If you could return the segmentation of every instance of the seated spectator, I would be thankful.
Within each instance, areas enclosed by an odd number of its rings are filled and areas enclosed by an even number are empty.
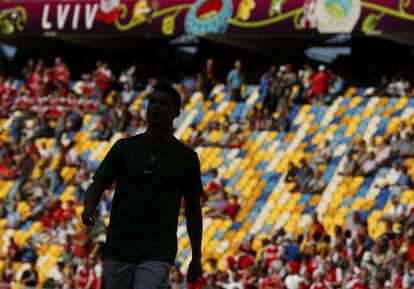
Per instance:
[[[398,192],[401,193],[401,191],[412,187],[412,182],[411,178],[408,174],[408,170],[407,167],[403,166],[401,170],[401,173],[395,185],[395,186],[399,188]]]
[[[312,220],[312,224],[310,225],[309,230],[307,236],[307,240],[310,241],[311,241],[315,234],[316,233],[320,235],[321,237],[324,233],[325,235],[325,229],[323,225],[320,222],[318,218],[318,216],[316,212],[313,212],[311,216]]]
[[[388,139],[385,139],[380,145],[378,148],[377,154],[376,156],[376,160],[379,166],[385,166],[389,164],[389,162],[391,155],[391,147]]]
[[[309,182],[307,186],[307,192],[308,192],[312,194],[319,194],[323,192],[327,185],[326,181],[323,179],[323,175],[321,171],[317,170],[312,178]]]
[[[410,134],[408,132],[400,145],[399,150],[399,156],[406,157],[410,157],[414,156],[414,151],[413,136]]]
[[[407,215],[407,209],[405,205],[401,203],[400,204],[399,197],[397,196],[393,196],[391,200],[392,202],[392,206],[389,210],[389,211],[384,214],[384,218],[385,220],[389,220],[394,223],[400,223],[404,221],[406,219]]]
[[[349,152],[347,155],[346,159],[346,163],[345,163],[343,172],[340,174],[352,176],[356,173],[358,164],[357,165],[357,161],[355,159],[354,154],[353,152]]]
[[[227,147],[232,148],[240,148],[244,142],[245,140],[245,136],[244,138],[243,130],[242,132],[240,128],[236,133],[231,134],[229,140]]]
[[[290,121],[288,112],[284,111],[280,113],[276,119],[275,124],[275,129],[280,132],[284,131],[285,132],[289,131],[290,127]]]
[[[287,182],[296,182],[298,178],[298,173],[299,169],[295,166],[293,162],[290,161],[289,164],[288,171],[285,180]]]
[[[219,130],[222,134],[221,138],[218,143],[218,145],[222,147],[226,147],[228,145],[230,138],[231,134],[232,134],[229,130],[229,124],[227,123],[222,123],[224,124],[220,124]]]
[[[275,122],[275,121],[270,111],[266,106],[263,110],[263,115],[259,125],[259,129],[262,130],[269,130],[273,129]]]
[[[257,108],[258,107],[254,107],[253,110],[253,111],[249,117],[250,127],[251,130],[259,130],[262,120],[263,116],[263,112],[262,110]]]
[[[234,221],[240,209],[240,206],[237,201],[238,200],[237,196],[234,196],[234,195],[229,198],[228,204],[225,210],[226,215],[232,220]]]
[[[324,146],[320,153],[321,163],[329,163],[332,157],[333,153],[333,151],[331,147],[331,143],[329,140],[325,140]]]
[[[298,177],[297,184],[298,190],[302,193],[306,193],[309,188],[309,184],[313,177],[313,172],[311,168],[309,167],[305,167],[303,170],[303,175]]]
[[[359,167],[367,160],[369,156],[369,152],[365,141],[363,140],[359,142],[356,148],[356,159]]]
[[[228,200],[227,193],[223,191],[218,194],[218,199],[209,209],[205,214],[206,214],[206,216],[221,218],[224,218],[225,216],[226,210],[228,206]]]
[[[212,145],[211,144],[211,135],[212,135],[214,130],[216,129],[217,125],[215,122],[210,122],[207,128],[201,133],[200,138],[200,144],[204,146]]]
[[[367,147],[367,152],[369,153],[373,152],[371,153],[377,154],[379,147],[380,146],[377,146],[376,140],[374,136],[370,141]]]
[[[230,133],[234,133],[238,131],[242,127],[241,123],[240,118],[234,118],[236,119],[232,122],[231,123],[228,129],[228,130]],[[227,120],[226,122],[228,123],[229,121]]]
[[[378,180],[378,187],[393,187],[397,185],[397,181],[399,180],[402,173],[402,168],[398,163],[397,161],[393,161],[391,167],[391,168],[385,178],[383,179]]]
[[[410,129],[408,127],[406,122],[404,121],[403,121],[399,124],[398,128],[398,132],[399,130],[402,139],[405,139],[408,133],[410,133]]]
[[[223,184],[221,180],[218,176],[218,172],[217,169],[213,168],[211,172],[211,177],[206,186],[205,191],[208,197],[209,196],[214,195],[223,189]]]
[[[400,149],[402,145],[403,141],[401,138],[400,132],[396,131],[391,137],[390,143],[391,145],[392,155],[395,157],[400,155]]]
[[[198,145],[199,145],[202,140],[201,135],[201,133],[197,130],[197,126],[194,124],[190,125],[192,132],[190,137],[188,141],[188,145],[192,148],[194,148]]]
[[[307,163],[306,159],[301,159],[299,162],[298,171],[297,175],[298,177],[302,177],[304,174],[305,169],[310,168],[308,163]]]
[[[362,163],[360,168],[358,172],[359,175],[368,176],[373,176],[377,170],[378,168],[378,164],[374,153],[369,153],[368,156],[368,158]]]

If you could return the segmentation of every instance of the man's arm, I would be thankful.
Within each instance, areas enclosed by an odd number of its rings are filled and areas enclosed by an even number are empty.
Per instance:
[[[93,182],[88,188],[85,193],[84,198],[84,210],[82,214],[82,219],[83,223],[87,226],[94,226],[97,218],[98,213],[96,209],[96,208],[100,201],[103,193],[105,191],[105,187],[100,182],[94,181]]]
[[[185,198],[185,214],[187,222],[187,229],[189,236],[191,245],[192,253],[192,260],[189,267],[187,277],[187,282],[192,282],[196,281],[201,274],[201,255],[202,233],[203,228],[202,217],[202,213],[199,198]]]

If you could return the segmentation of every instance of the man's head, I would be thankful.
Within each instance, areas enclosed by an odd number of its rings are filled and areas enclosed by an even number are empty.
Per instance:
[[[234,63],[235,68],[237,69],[241,69],[242,64],[240,60],[236,60]]]
[[[148,123],[153,127],[161,128],[165,127],[172,126],[174,119],[179,116],[180,112],[181,104],[181,98],[179,94],[170,84],[166,83],[158,83],[153,87],[153,91],[149,96],[149,102],[147,110],[147,115]]]

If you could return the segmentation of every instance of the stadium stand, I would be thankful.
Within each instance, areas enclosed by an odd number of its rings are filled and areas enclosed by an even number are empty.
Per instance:
[[[319,67],[316,73],[307,65],[297,73],[288,65],[283,65],[264,74],[259,85],[241,85],[241,102],[234,101],[226,85],[217,83],[206,96],[201,93],[204,87],[195,78],[176,85],[184,100],[183,112],[175,124],[175,135],[197,151],[201,162],[202,180],[209,197],[203,200],[204,222],[203,255],[205,274],[191,288],[302,288],[413,288],[414,284],[414,196],[412,182],[414,175],[414,149],[412,140],[414,133],[414,99],[409,97],[410,89],[402,79],[375,88],[355,87],[344,88],[343,79]],[[113,74],[105,63],[98,63],[94,74],[84,75],[80,81],[72,81],[66,64],[57,58],[53,68],[45,68],[42,61],[27,64],[21,79],[1,78],[0,164],[0,288],[103,288],[103,264],[102,253],[113,192],[113,188],[105,193],[99,208],[102,217],[94,229],[88,230],[80,223],[81,201],[94,170],[117,139],[145,131],[145,98],[155,80],[139,90],[130,85],[132,74],[125,71],[117,86],[112,85]],[[186,288],[184,277],[191,253],[185,218],[181,214],[178,227],[179,253],[171,274],[171,288]]]

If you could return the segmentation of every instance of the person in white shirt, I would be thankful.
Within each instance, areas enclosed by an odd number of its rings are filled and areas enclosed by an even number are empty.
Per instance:
[[[44,142],[39,150],[39,153],[41,157],[45,159],[49,159],[50,155],[50,153],[48,149],[47,148],[46,142],[45,144]]]
[[[360,173],[365,176],[369,176],[374,174],[378,167],[378,165],[374,153],[369,153],[368,156],[368,158],[363,162],[361,166]]]
[[[390,220],[395,223],[399,223],[405,219],[406,218],[407,210],[406,206],[404,204],[400,203],[399,198],[398,196],[393,196],[391,202],[392,200],[392,206],[390,210],[385,214],[384,219],[386,219]]]
[[[240,127],[241,127],[240,120],[239,118],[236,118],[234,122],[230,125],[228,130],[230,134],[237,132]]]
[[[393,161],[391,167],[391,168],[385,178],[382,178],[378,180],[378,187],[392,187],[396,185],[401,175],[402,171],[402,169],[400,165],[395,161]]]
[[[303,277],[299,275],[299,271],[300,267],[299,263],[296,261],[293,261],[289,262],[289,272],[288,276],[285,279],[285,283],[286,289],[299,289],[300,284],[304,279]]]
[[[387,139],[383,141],[379,147],[378,150],[376,158],[376,162],[381,166],[386,165],[388,162],[390,158],[391,154],[391,148],[389,144],[389,142]]]
[[[132,87],[129,83],[125,83],[123,87],[123,91],[121,93],[121,99],[123,104],[130,105],[134,98],[135,92]]]

